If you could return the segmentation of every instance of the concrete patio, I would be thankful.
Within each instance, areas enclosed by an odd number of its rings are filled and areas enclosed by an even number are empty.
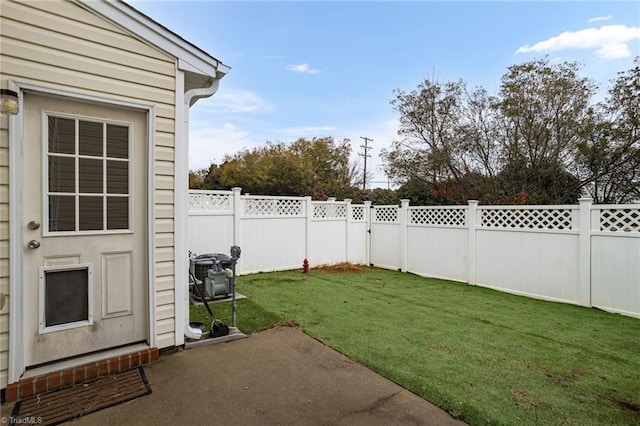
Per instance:
[[[165,354],[156,362],[144,368],[152,390],[151,394],[117,406],[93,413],[71,422],[80,425],[121,425],[126,424],[149,425],[202,424],[237,425],[458,425],[464,424],[428,402],[317,341],[296,328],[283,327],[254,334],[245,339]]]

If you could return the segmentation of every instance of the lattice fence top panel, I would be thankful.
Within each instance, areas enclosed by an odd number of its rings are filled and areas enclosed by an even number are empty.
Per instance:
[[[364,221],[366,220],[365,215],[365,206],[363,205],[352,205],[352,221]]]
[[[188,200],[188,209],[192,212],[229,212],[232,210],[231,195],[229,194],[201,193],[190,193]]]
[[[410,208],[410,224],[419,225],[460,226],[466,226],[466,208]]]
[[[246,198],[244,202],[244,216],[304,216],[304,200],[294,199],[255,198]]]
[[[397,206],[376,206],[374,209],[375,214],[373,219],[375,222],[390,223],[395,223],[399,222],[398,212],[400,208]]]
[[[346,218],[346,203],[332,202],[321,202],[313,202],[313,218],[319,219],[340,218]]]
[[[536,208],[534,209],[481,209],[481,217],[480,226],[488,228],[509,228],[532,229],[555,230],[572,230],[572,209]]]
[[[633,232],[640,233],[640,208],[609,208],[600,210],[600,231],[619,232]]]

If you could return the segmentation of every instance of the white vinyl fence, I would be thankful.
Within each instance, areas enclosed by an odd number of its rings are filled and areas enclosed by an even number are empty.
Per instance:
[[[189,244],[192,251],[199,254],[213,252],[228,253],[231,245],[241,245],[243,252],[237,269],[242,273],[300,268],[306,257],[312,266],[346,261],[469,283],[499,290],[543,299],[596,307],[640,318],[640,205],[593,205],[589,199],[581,199],[579,205],[551,206],[480,206],[473,200],[466,206],[413,207],[406,199],[398,206],[352,205],[349,200],[318,202],[307,198],[242,195],[237,187],[232,191],[191,191],[189,209]]]
[[[373,206],[371,233],[371,265],[411,272],[425,276],[449,279],[543,299],[595,307],[640,318],[640,205],[592,205],[591,199],[581,199],[579,205],[553,206],[478,206],[477,202],[471,201],[468,206],[410,207],[405,199],[400,206]],[[388,244],[383,243],[391,236]],[[385,247],[394,252],[385,251]]]
[[[238,187],[230,191],[190,191],[189,199],[188,238],[189,249],[195,254],[216,253],[228,254],[231,245],[239,245],[242,250],[241,259],[238,263],[238,272],[242,274],[301,268],[305,258],[314,266],[341,262],[366,263],[368,206],[351,204],[350,200],[340,201],[312,201],[310,197],[282,197],[243,195]]]

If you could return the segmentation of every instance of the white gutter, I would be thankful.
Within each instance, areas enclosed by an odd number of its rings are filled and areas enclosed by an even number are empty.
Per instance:
[[[219,86],[220,78],[214,78],[211,85],[209,87],[193,89],[189,90],[185,92],[185,105],[187,105],[187,114],[184,122],[188,124],[188,108],[194,104],[200,99],[210,97],[217,92]],[[188,133],[188,126],[187,128],[187,135]]]

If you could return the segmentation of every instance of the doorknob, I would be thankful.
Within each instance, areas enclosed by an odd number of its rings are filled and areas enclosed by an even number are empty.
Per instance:
[[[32,220],[27,224],[27,228],[30,230],[36,230],[40,227],[40,223],[36,221]]]
[[[27,245],[31,249],[36,249],[40,247],[40,242],[36,240],[30,240]]]

